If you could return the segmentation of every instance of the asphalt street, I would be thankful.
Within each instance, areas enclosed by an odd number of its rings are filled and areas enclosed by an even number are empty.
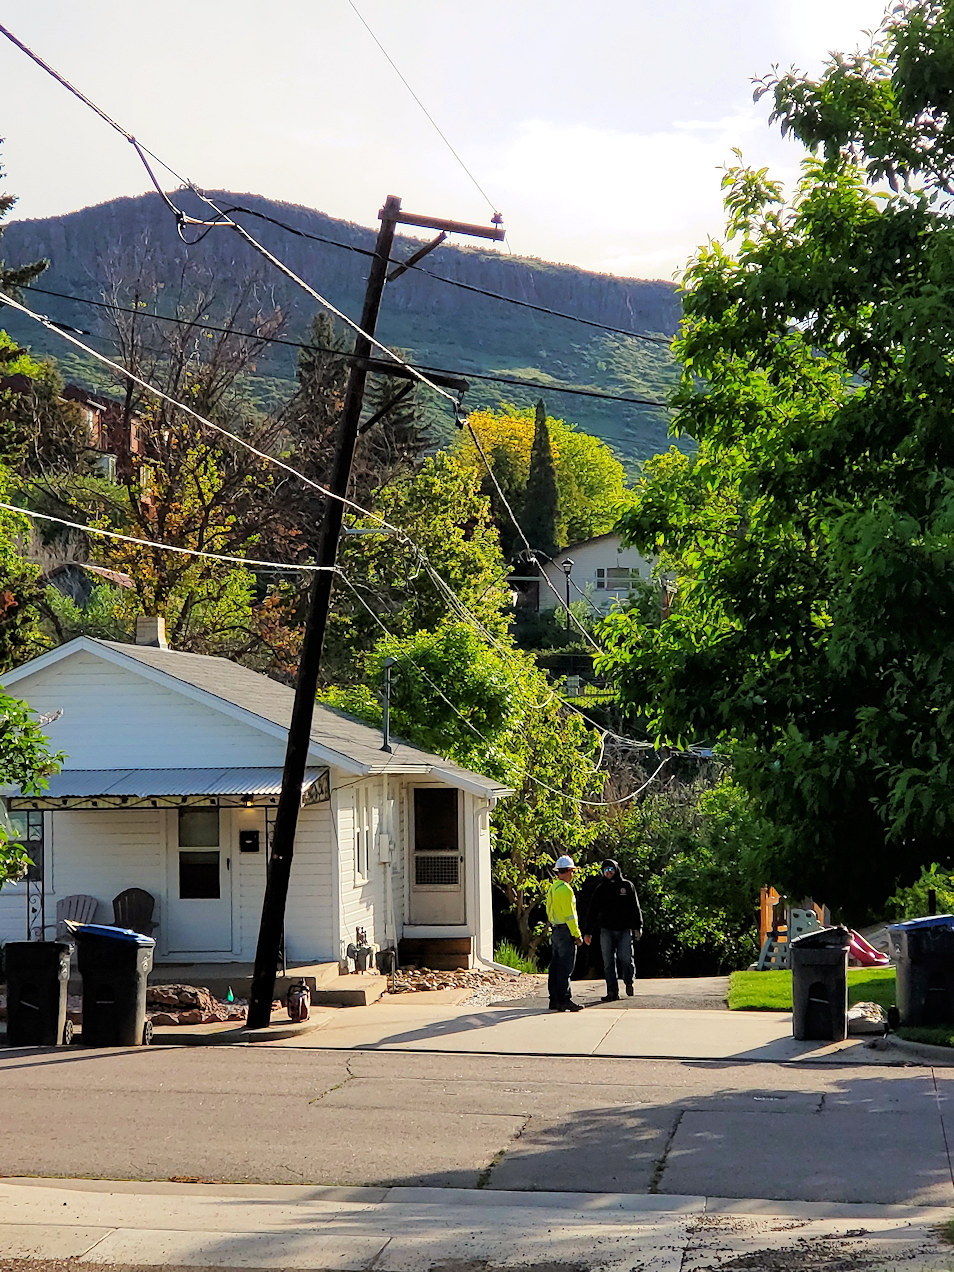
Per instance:
[[[743,1061],[675,1061],[589,1056],[541,1057],[364,1051],[350,1052],[263,1045],[235,1047],[0,1052],[0,1175],[283,1184],[405,1186],[547,1192],[691,1195],[807,1202],[954,1206],[950,1143],[954,1141],[954,1070],[921,1065],[754,1064]]]

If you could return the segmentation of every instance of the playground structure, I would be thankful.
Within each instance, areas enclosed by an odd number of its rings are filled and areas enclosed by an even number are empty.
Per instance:
[[[798,937],[831,926],[831,916],[827,907],[806,899],[796,906],[791,905],[772,886],[763,886],[760,895],[760,952],[756,966],[758,970],[790,969],[791,965],[789,943]],[[849,947],[849,960],[857,965],[874,967],[888,965],[890,956],[879,951],[855,931],[850,931],[851,943]]]

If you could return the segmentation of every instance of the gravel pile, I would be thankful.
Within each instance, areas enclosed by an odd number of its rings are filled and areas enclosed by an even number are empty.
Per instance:
[[[467,1005],[485,1005],[491,1002],[520,998],[538,992],[535,982],[544,978],[499,972],[489,969],[459,969],[452,971],[407,968],[399,970],[389,977],[388,993],[393,995],[434,991],[444,989],[467,989],[473,992],[463,1001]]]

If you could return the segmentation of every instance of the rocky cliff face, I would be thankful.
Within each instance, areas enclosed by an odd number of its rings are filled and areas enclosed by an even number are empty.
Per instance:
[[[493,251],[445,244],[421,263],[426,272],[408,272],[387,288],[379,330],[382,339],[411,353],[419,362],[447,369],[505,375],[658,399],[675,376],[665,344],[650,344],[502,302],[437,280],[433,275],[635,333],[672,336],[681,310],[673,283],[623,279]],[[221,298],[251,279],[258,287],[263,303],[279,305],[288,318],[287,335],[300,337],[318,306],[228,228],[214,229],[192,246],[181,241],[172,214],[157,194],[117,200],[61,217],[10,223],[3,237],[4,256],[9,262],[47,257],[52,265],[38,285],[89,299],[100,299],[105,287],[151,276],[163,280],[171,298],[183,278],[207,277]],[[265,246],[342,311],[358,317],[375,230],[330,218],[316,211],[255,196],[215,192],[219,206],[241,206],[261,215],[235,215]],[[543,395],[550,413],[576,422],[612,443],[626,459],[648,454],[665,446],[665,412],[563,395],[549,386]],[[84,305],[38,296],[35,305],[57,319],[102,335],[103,317]],[[465,405],[529,404],[542,395],[540,389],[475,383]],[[55,355],[62,352],[41,328],[3,316],[16,338]],[[280,378],[292,376],[294,351],[276,349],[259,371]],[[404,258],[419,246],[419,240],[399,239],[393,255]],[[280,228],[260,218],[270,217],[323,242]],[[199,233],[186,227],[184,237],[195,239]],[[200,213],[196,201],[185,210]]]

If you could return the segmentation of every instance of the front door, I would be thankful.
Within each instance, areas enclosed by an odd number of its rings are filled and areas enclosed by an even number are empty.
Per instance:
[[[417,787],[413,792],[410,887],[410,923],[417,925],[438,925],[461,924],[465,922],[464,861],[460,823],[459,792],[451,788]]]
[[[227,812],[217,808],[195,807],[179,809],[175,812],[169,852],[169,879],[167,912],[165,919],[167,950],[169,954],[223,953],[232,951],[231,854]]]

